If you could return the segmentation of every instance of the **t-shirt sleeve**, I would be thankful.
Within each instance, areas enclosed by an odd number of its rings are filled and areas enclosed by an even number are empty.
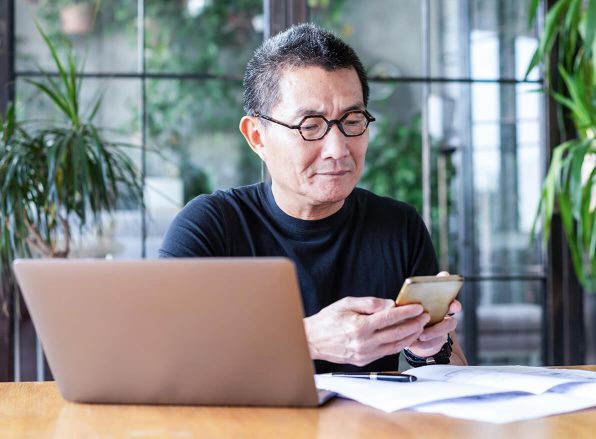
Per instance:
[[[409,218],[409,242],[411,242],[408,272],[408,276],[436,275],[438,272],[438,264],[435,251],[427,228],[419,214],[414,209]]]
[[[225,230],[225,218],[222,214],[214,195],[200,195],[187,204],[182,211],[178,213],[170,225],[159,250],[159,258],[186,257],[196,257],[225,256],[226,251]]]

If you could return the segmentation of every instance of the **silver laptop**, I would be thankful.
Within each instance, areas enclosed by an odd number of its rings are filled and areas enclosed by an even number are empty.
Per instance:
[[[49,365],[64,399],[77,402],[108,403],[281,406],[317,406],[334,395],[329,392],[316,390],[303,324],[303,311],[294,264],[283,258],[198,258],[187,259],[120,261],[92,260],[18,260],[14,262],[14,271],[45,351]]]

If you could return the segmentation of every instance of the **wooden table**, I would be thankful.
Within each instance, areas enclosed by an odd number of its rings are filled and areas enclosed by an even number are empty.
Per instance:
[[[568,414],[502,425],[466,421],[439,415],[402,411],[389,414],[351,401],[337,398],[318,409],[163,406],[131,406],[76,404],[63,401],[54,382],[0,383],[0,438],[184,438],[376,438],[459,438],[591,438],[596,437],[596,408]],[[584,369],[596,370],[596,366],[583,366]]]

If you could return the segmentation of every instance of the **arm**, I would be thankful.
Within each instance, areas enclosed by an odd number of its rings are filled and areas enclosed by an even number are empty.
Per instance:
[[[382,357],[396,353],[414,342],[423,332],[424,325],[428,322],[430,317],[424,313],[422,306],[416,304],[396,307],[393,300],[370,297],[359,298],[355,297],[346,297],[324,308],[318,313],[304,319],[305,330],[312,360],[324,360],[336,363],[346,363],[362,366]]]

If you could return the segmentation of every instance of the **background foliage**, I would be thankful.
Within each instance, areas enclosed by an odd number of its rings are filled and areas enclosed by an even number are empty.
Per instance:
[[[46,257],[68,257],[73,226],[77,225],[82,230],[90,225],[101,227],[103,214],[113,211],[122,195],[129,196],[139,202],[142,198],[140,175],[129,156],[122,150],[126,145],[107,141],[104,132],[95,125],[93,120],[101,103],[100,97],[85,111],[81,106],[80,98],[82,79],[72,50],[61,54],[43,31],[38,27],[51,56],[57,77],[41,70],[41,79],[28,80],[53,107],[60,120],[17,120],[13,107],[9,107],[6,118],[0,119],[0,223],[2,227],[0,237],[0,264],[5,271],[15,257],[25,257],[33,253]]]
[[[538,221],[542,220],[544,242],[548,243],[553,215],[560,213],[565,235],[570,249],[575,273],[587,292],[596,293],[596,207],[595,196],[596,168],[594,159],[596,152],[596,0],[557,0],[547,12],[544,31],[538,47],[528,68],[528,73],[540,63],[544,66],[546,90],[558,102],[557,114],[561,136],[565,141],[553,150],[549,168],[543,187],[540,203],[534,224],[533,234]],[[533,0],[531,6],[530,25],[537,14],[539,0]]]

